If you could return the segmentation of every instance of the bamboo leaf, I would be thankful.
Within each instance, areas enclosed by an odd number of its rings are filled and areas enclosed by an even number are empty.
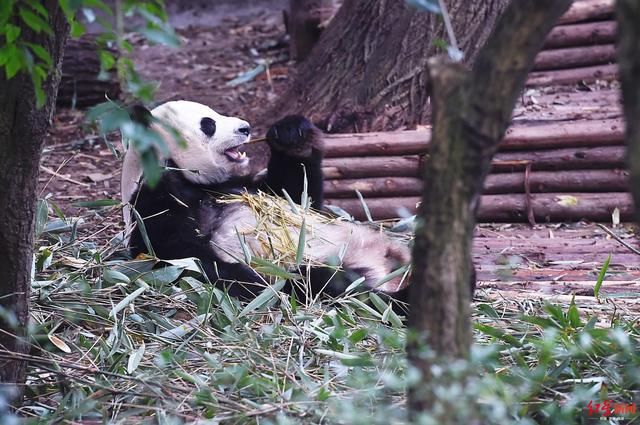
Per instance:
[[[301,225],[296,254],[296,266],[300,266],[303,260],[304,253],[306,241],[306,219],[304,217]]]
[[[365,278],[364,276],[355,280],[345,289],[345,293],[349,293],[350,292],[361,285],[365,280]]]
[[[138,280],[140,287],[127,296],[118,303],[113,308],[109,313],[109,317],[115,317],[118,313],[129,305],[138,297],[148,289],[150,289],[148,285],[142,281]]]
[[[144,355],[145,351],[145,344],[143,341],[140,346],[135,350],[131,352],[127,364],[127,373],[132,374],[138,367]]]
[[[139,230],[148,252],[151,256],[156,257],[155,252],[153,249],[152,245],[145,226],[143,218],[140,215],[135,208],[131,208],[133,213]]]
[[[594,295],[596,299],[599,299],[599,295],[600,291],[602,285],[607,271],[611,260],[612,256],[613,255],[609,254],[602,267],[599,273],[598,278],[594,287]]]
[[[103,273],[103,278],[105,282],[112,284],[122,283],[127,284],[131,282],[128,276],[118,271],[110,269],[106,269]]]
[[[72,352],[71,348],[62,340],[55,335],[53,334],[48,334],[48,338],[52,344],[62,351],[68,354]]]
[[[82,201],[74,203],[73,202],[73,206],[77,207],[94,209],[108,207],[118,205],[120,204],[120,201],[113,199],[100,199],[102,200],[86,201]]]
[[[201,325],[209,314],[202,314],[188,321],[181,325],[163,332],[158,336],[162,338],[173,339],[180,339],[193,330]]]
[[[356,193],[366,215],[368,222],[373,222],[373,220],[369,209],[365,202],[364,198],[363,197],[359,190],[356,189]]]
[[[245,316],[250,313],[263,306],[273,299],[284,286],[286,282],[284,280],[280,280],[275,283],[265,288],[262,293],[261,293],[248,304],[245,307],[238,316],[238,318]]]

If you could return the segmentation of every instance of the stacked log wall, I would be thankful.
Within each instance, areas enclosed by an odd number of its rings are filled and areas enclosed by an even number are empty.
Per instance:
[[[494,159],[491,172],[485,182],[485,189],[478,213],[479,222],[526,221],[531,222],[589,220],[597,221],[632,220],[633,204],[629,192],[628,173],[625,166],[624,123],[617,116],[617,98],[601,99],[608,107],[599,109],[595,103],[582,109],[595,109],[589,120],[545,121],[514,121]],[[429,160],[430,129],[424,128],[413,131],[328,135],[324,164],[326,203],[342,208],[362,221],[368,217],[358,193],[363,197],[367,209],[376,221],[415,213],[420,200],[424,162]],[[615,49],[616,27],[613,15],[613,0],[582,0],[575,3],[548,37],[543,50],[538,56],[527,84],[531,86],[569,84],[573,85],[616,78]],[[579,95],[571,95],[584,104],[590,102]]]

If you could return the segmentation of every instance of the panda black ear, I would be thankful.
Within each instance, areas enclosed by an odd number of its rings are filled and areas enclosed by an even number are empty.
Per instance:
[[[153,121],[153,117],[150,111],[145,107],[141,105],[135,105],[131,107],[128,110],[131,120],[137,123],[144,125],[145,127],[149,127]]]

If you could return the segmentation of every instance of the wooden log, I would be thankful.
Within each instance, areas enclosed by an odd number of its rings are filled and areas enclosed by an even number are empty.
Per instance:
[[[492,163],[492,173],[502,173],[523,171],[530,162],[533,171],[601,169],[620,169],[625,168],[625,146],[597,146],[595,147],[552,149],[533,151],[509,151],[496,154]],[[399,177],[410,178],[416,178],[420,176],[421,161],[419,156],[370,157],[366,158],[355,157],[339,158],[328,158],[324,160],[323,165],[324,176],[326,180]]]
[[[534,149],[614,145],[620,145],[624,143],[623,135],[624,125],[622,119],[604,119],[600,120],[543,123],[539,124],[517,124],[510,127],[505,136],[505,140],[499,145],[502,150],[520,149]],[[408,131],[326,135],[325,142],[325,158],[333,158],[375,156],[410,155],[418,154],[427,152],[431,134],[429,129]]]
[[[613,17],[614,8],[614,0],[585,0],[583,1],[575,1],[567,12],[558,20],[558,24],[567,24],[591,20],[600,20]]]
[[[561,25],[554,28],[547,38],[544,45],[544,49],[555,49],[568,47],[587,46],[598,44],[607,44],[614,43],[616,39],[616,30],[617,26],[615,21],[601,21],[597,22],[591,22],[569,25]]]
[[[583,219],[595,221],[611,221],[611,215],[615,208],[619,209],[621,220],[628,221],[633,219],[634,205],[630,194],[617,192],[604,195],[596,193],[574,193],[568,194],[548,193],[531,195],[531,204],[534,216],[538,222],[544,222],[575,221]],[[527,222],[525,195],[519,194],[502,194],[500,195],[483,195],[477,217],[479,222]],[[420,197],[390,197],[364,199],[374,219],[381,220],[396,218],[408,214],[415,213]],[[358,199],[326,199],[327,204],[337,206],[347,211],[360,220],[365,220],[366,216],[361,203]]]
[[[608,65],[603,65],[561,70],[533,72],[530,73],[526,83],[527,86],[544,86],[558,84],[574,84],[580,82],[592,82],[598,80],[612,81],[618,79],[618,68],[617,64],[610,64]]]
[[[532,151],[522,151],[500,152],[494,156],[492,164],[492,173],[524,171],[526,164],[531,163],[533,171],[539,171],[594,169],[621,169],[626,167],[624,146],[608,146],[598,147],[551,149]]]
[[[543,71],[565,69],[571,69],[581,67],[592,66],[612,63],[616,61],[616,47],[612,44],[562,48],[542,51],[536,57],[533,69],[535,71]]]
[[[500,149],[508,150],[523,149],[536,149],[568,147],[603,146],[620,145],[624,144],[624,123],[622,119],[606,119],[602,120],[577,121],[562,123],[547,123],[535,125],[521,125],[513,126],[507,130],[504,141],[500,145]]]
[[[346,158],[332,158],[323,160],[323,171],[325,179],[361,178],[366,177],[419,177],[420,159],[417,155],[413,156],[374,157],[365,159],[356,157]]]
[[[555,192],[621,192],[629,190],[628,172],[623,170],[580,170],[578,171],[547,171],[531,172],[528,183],[530,191],[534,193]],[[355,198],[357,189],[365,198],[411,196],[420,196],[423,182],[419,178],[403,177],[384,177],[380,178],[346,179],[340,180],[326,180],[324,184],[325,196],[329,198]],[[515,173],[490,174],[485,181],[484,194],[525,193],[525,175],[523,171]]]
[[[98,48],[94,35],[86,35],[78,39],[69,39],[65,50],[62,68],[62,77],[59,87],[57,98],[57,104],[61,106],[69,106],[86,107],[101,103],[108,99],[117,99],[121,91],[119,82],[115,73],[109,73],[99,78],[100,70],[100,61],[98,57]],[[116,55],[116,51],[108,50],[112,55]]]
[[[343,134],[327,134],[325,137],[325,158],[347,157],[378,156],[409,155],[425,153],[431,137],[431,129],[422,129],[418,130],[386,132],[359,133]]]
[[[393,219],[410,215],[415,214],[417,205],[422,199],[418,196],[412,197],[393,197],[364,199],[366,204],[371,213],[374,220],[380,220]],[[366,215],[363,206],[359,199],[339,199],[331,198],[325,200],[326,204],[339,207],[348,212],[358,220],[366,220]]]
[[[623,192],[629,190],[628,172],[621,170],[581,170],[577,171],[542,171],[530,173],[528,185],[532,193],[563,192]],[[525,172],[514,173],[492,174],[487,177],[483,193],[491,194],[525,193]]]
[[[621,220],[628,221],[633,218],[634,206],[630,193],[607,193],[606,195],[593,193],[555,194],[532,194],[531,205],[535,219],[539,222],[575,221],[583,219],[595,221],[611,221],[614,209],[619,208]],[[499,222],[526,221],[527,215],[525,199],[525,195],[484,195],[481,200],[481,205],[478,212],[478,220]]]
[[[355,198],[357,189],[364,197],[406,196],[415,196],[419,195],[422,187],[422,180],[414,177],[384,177],[380,178],[368,178],[354,179],[332,180],[325,180],[324,185],[324,192],[326,197],[335,198]]]

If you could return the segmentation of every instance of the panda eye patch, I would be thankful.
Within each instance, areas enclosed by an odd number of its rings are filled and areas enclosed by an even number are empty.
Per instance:
[[[211,137],[215,134],[216,129],[216,125],[215,121],[211,118],[207,117],[205,117],[201,119],[200,125],[201,130],[206,136]]]

